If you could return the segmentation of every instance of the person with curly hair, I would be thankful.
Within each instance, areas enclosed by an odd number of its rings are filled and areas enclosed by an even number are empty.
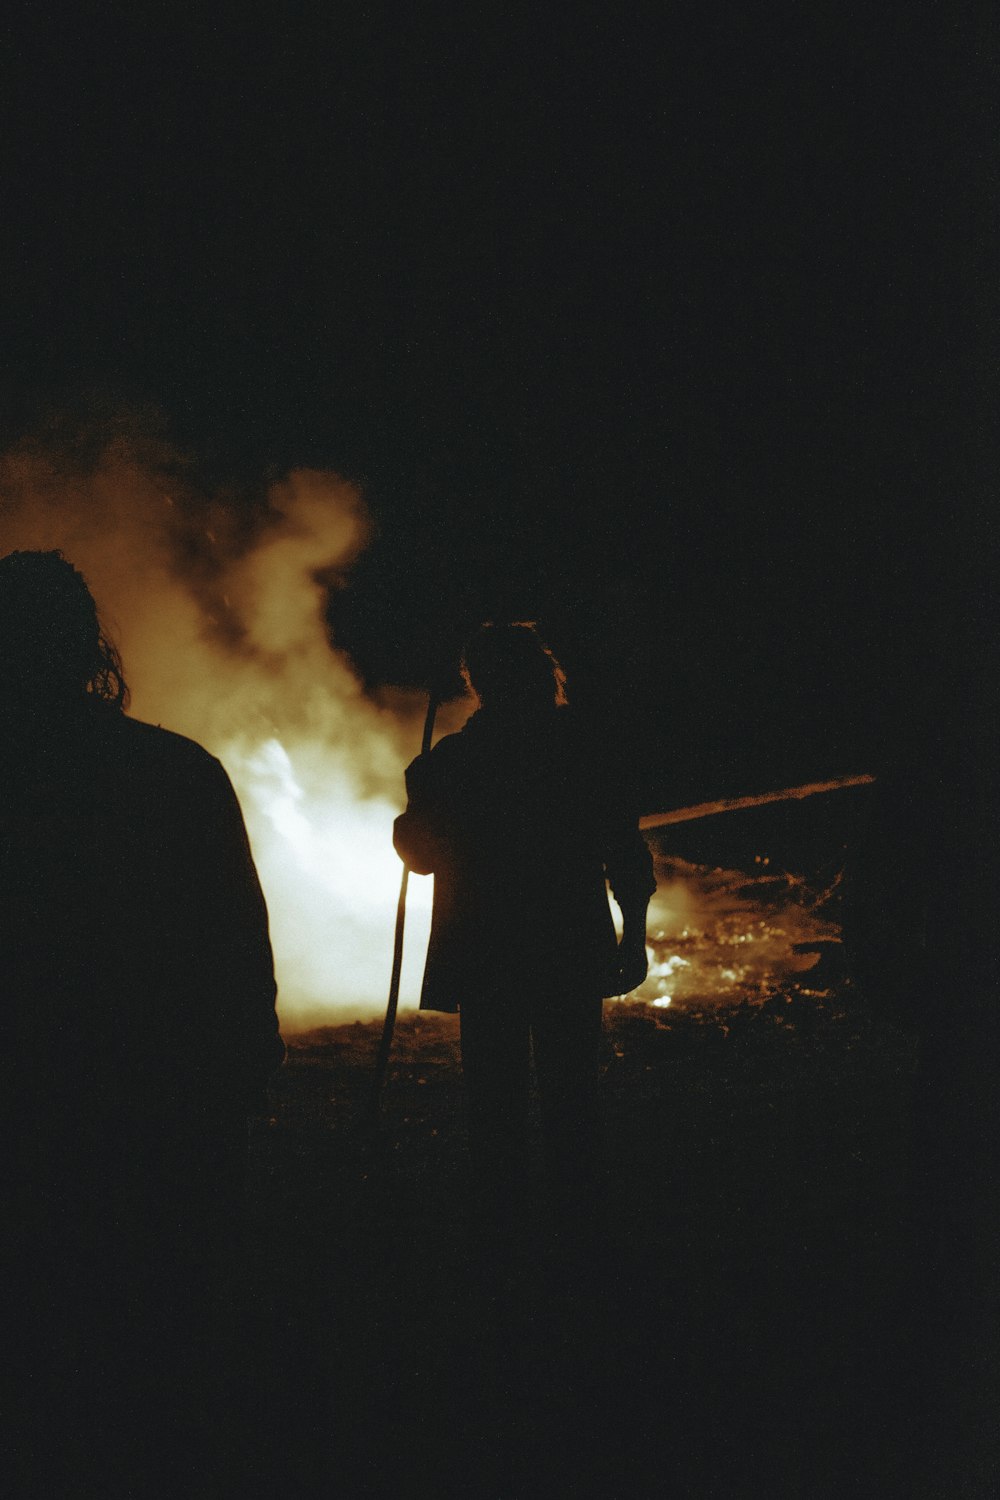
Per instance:
[[[0,1049],[5,1162],[9,1179],[3,1235],[10,1302],[4,1325],[23,1357],[7,1362],[16,1387],[4,1406],[29,1453],[32,1423],[41,1424],[45,1463],[63,1460],[77,1478],[94,1443],[144,1445],[159,1426],[173,1435],[157,1452],[158,1466],[191,1449],[195,1428],[210,1429],[220,1416],[208,1397],[240,1260],[248,1113],[259,1110],[267,1078],[283,1059],[266,909],[236,795],[219,761],[189,739],[126,716],[128,693],[120,657],[100,626],[95,602],[82,575],[58,552],[21,551],[0,558]],[[60,1444],[48,1449],[46,1403],[59,1412]]]

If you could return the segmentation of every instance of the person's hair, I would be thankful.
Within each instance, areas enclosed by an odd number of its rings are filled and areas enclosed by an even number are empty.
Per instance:
[[[101,628],[94,599],[81,573],[58,550],[48,551],[14,551],[0,559],[0,678],[8,684],[20,681],[44,689],[85,696],[120,711],[127,705],[129,695],[118,650]]]
[[[470,637],[463,650],[461,670],[464,681],[483,707],[508,706],[562,706],[567,702],[565,673],[554,654],[541,638],[534,623],[525,621],[507,624],[485,623]]]

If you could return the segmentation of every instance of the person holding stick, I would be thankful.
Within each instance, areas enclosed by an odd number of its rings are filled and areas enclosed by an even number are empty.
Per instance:
[[[470,1153],[477,1197],[490,1223],[502,1222],[521,1197],[525,1180],[530,1058],[532,1052],[540,1095],[544,1149],[551,1196],[558,1207],[578,1206],[591,1196],[599,1146],[598,1070],[603,998],[636,989],[646,975],[645,929],[647,904],[655,886],[651,856],[619,787],[567,703],[564,671],[532,623],[482,625],[465,646],[461,672],[479,707],[463,728],[417,758],[406,771],[407,806],[394,825],[395,850],[415,874],[435,874],[432,925],[420,1004],[423,1009],[459,1012]],[[608,882],[623,915],[623,936],[618,943],[607,896]]]

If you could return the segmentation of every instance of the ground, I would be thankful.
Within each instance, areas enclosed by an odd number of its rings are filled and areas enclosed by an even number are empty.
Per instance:
[[[413,1496],[688,1496],[692,1497],[902,1495],[909,1428],[905,1372],[906,1181],[916,1043],[912,1033],[872,1017],[848,985],[821,994],[793,986],[761,1003],[670,1011],[621,1002],[607,1004],[603,1072],[606,1142],[602,1195],[578,1244],[554,1236],[536,1180],[529,1207],[504,1246],[517,1270],[506,1279],[471,1249],[456,1026],[452,1017],[403,1015],[380,1113],[373,1123],[368,1110],[378,1025],[360,1023],[291,1037],[288,1063],[273,1088],[271,1118],[254,1124],[252,1154],[255,1279],[263,1365],[270,1372],[260,1420],[260,1477],[290,1493]]]

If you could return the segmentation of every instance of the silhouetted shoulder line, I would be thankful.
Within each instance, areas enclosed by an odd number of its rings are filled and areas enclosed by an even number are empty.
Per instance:
[[[153,759],[168,759],[179,767],[185,766],[193,770],[202,769],[207,772],[223,769],[219,759],[197,742],[174,731],[123,715],[119,721],[130,752],[140,755],[146,754]]]

